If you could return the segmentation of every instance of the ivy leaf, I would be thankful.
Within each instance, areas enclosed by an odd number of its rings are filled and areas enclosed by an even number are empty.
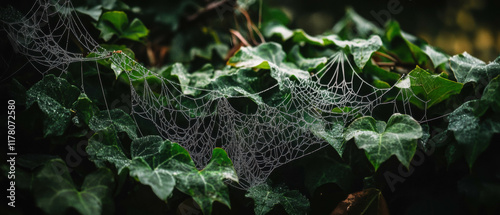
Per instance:
[[[416,106],[421,109],[429,108],[436,104],[440,103],[448,98],[452,95],[459,94],[464,84],[459,83],[443,78],[439,75],[433,75],[417,66],[418,67],[410,72],[406,78],[396,85],[396,87],[406,90],[412,89],[409,95],[415,94],[410,98],[410,102]],[[403,83],[409,81],[409,85]],[[425,102],[427,102],[427,106],[425,106]]]
[[[135,177],[143,184],[150,186],[155,194],[162,200],[166,200],[172,193],[174,187],[183,192],[192,196],[195,201],[199,204],[204,214],[210,214],[212,209],[212,202],[218,201],[230,207],[228,188],[224,183],[225,180],[238,181],[232,162],[228,157],[225,151],[219,148],[214,149],[212,155],[212,159],[203,170],[199,171],[186,150],[179,145],[163,139],[158,136],[148,136],[136,139],[132,141],[130,151],[130,159],[125,155],[124,150],[112,129],[109,127],[95,134],[91,139],[87,148],[87,152],[93,161],[99,163],[108,162],[114,164],[120,172],[124,169],[128,167],[130,176]]]
[[[154,192],[160,199],[165,200],[170,196],[176,183],[174,176],[174,172],[179,170],[183,171],[190,170],[193,164],[186,150],[176,144],[166,143],[158,136],[148,136],[134,140],[131,145],[131,155],[132,159],[128,167],[130,171],[130,175],[139,179],[140,182],[151,187]]]
[[[177,180],[176,188],[185,193],[193,197],[193,198],[201,208],[204,214],[211,214],[212,207],[212,203],[216,201],[220,202],[230,207],[229,196],[229,192],[224,182],[226,180],[237,182],[238,180],[237,176],[232,163],[227,154],[222,148],[215,148],[212,152],[212,156],[211,160],[203,170],[199,171],[192,165],[191,171],[183,173],[179,172],[175,173],[176,182]]]
[[[37,101],[38,106],[45,116],[44,125],[44,137],[51,136],[58,136],[62,135],[70,124],[71,120],[71,108],[74,101],[79,97],[80,93],[79,89],[69,83],[64,79],[59,78],[52,75],[48,75],[31,87],[26,93],[27,98],[26,103],[27,109]]]
[[[302,70],[307,71],[315,70],[317,71],[324,67],[327,62],[327,58],[326,57],[314,58],[304,58],[299,51],[299,46],[295,45],[291,50],[289,54],[288,55],[288,59],[292,62],[294,62],[297,66],[299,68]]]
[[[96,26],[101,32],[100,37],[104,39],[105,41],[109,41],[114,34],[119,38],[122,38],[140,42],[140,39],[148,35],[149,31],[140,20],[136,18],[129,23],[128,17],[124,12],[120,11],[110,11],[101,15],[101,16]]]
[[[304,175],[305,179],[304,182],[305,186],[311,195],[312,195],[317,188],[325,184],[330,183],[336,183],[339,187],[345,191],[349,190],[354,179],[354,176],[352,172],[351,166],[337,161],[329,154],[324,150],[322,150],[313,156],[309,156],[305,158],[301,163],[303,166],[305,172]]]
[[[480,120],[480,117],[485,114],[488,107],[482,100],[473,100],[465,103],[451,113],[448,117],[449,121],[448,130],[453,131],[454,135],[459,147],[462,147],[466,160],[471,169],[478,156],[488,148],[491,139],[494,133],[500,133],[500,123],[493,118],[489,118],[485,120]]]
[[[340,40],[336,37],[330,38],[337,46],[346,49],[348,49],[348,53],[351,53],[358,68],[363,69],[366,63],[370,60],[371,56],[375,51],[379,50],[382,46],[382,42],[381,38],[377,35],[371,35],[367,40],[363,39],[344,40]]]
[[[362,69],[373,53],[382,47],[382,42],[381,38],[377,35],[373,35],[367,39],[363,39],[343,40],[336,35],[316,36],[311,36],[304,32],[302,29],[290,30],[283,25],[274,23],[267,26],[264,32],[267,36],[277,35],[281,37],[285,41],[292,38],[294,42],[305,42],[313,45],[322,46],[334,45],[345,50],[347,54],[348,53],[352,54],[355,62],[358,67]]]
[[[429,56],[418,46],[409,40],[416,41],[417,39],[410,35],[405,33],[401,30],[398,22],[394,21],[389,21],[386,31],[384,39],[386,40],[388,50],[395,53],[403,62],[408,63],[413,63],[421,66],[425,68],[434,68],[440,65],[431,66],[431,62]]]
[[[330,129],[326,129],[324,125],[318,122],[316,122],[310,129],[311,132],[318,137],[322,138],[323,139],[331,145],[337,152],[341,157],[345,149],[345,142],[342,134],[344,130],[344,126],[340,124],[333,124],[331,128]]]
[[[309,78],[309,73],[305,71],[299,69],[294,65],[290,63],[284,62],[286,55],[282,49],[281,45],[273,42],[269,42],[260,45],[256,47],[242,47],[234,56],[230,58],[227,64],[236,67],[252,68],[263,69],[271,69],[271,76],[280,82],[283,78],[294,77],[300,79],[305,79]]]
[[[118,79],[118,78],[123,71],[129,71],[133,70],[133,66],[135,65],[135,61],[132,59],[135,59],[135,54],[131,49],[126,47],[125,45],[105,44],[101,44],[101,46],[111,53],[115,51],[121,51],[122,54],[113,54],[111,58],[106,59],[98,60],[99,63],[110,68],[114,71],[116,79]],[[92,53],[87,57],[95,57],[93,53]],[[119,64],[116,63],[118,62]]]
[[[500,76],[497,76],[497,77],[490,81],[490,82],[486,87],[481,98],[482,101],[484,101],[489,104],[492,110],[498,112],[500,111]]]
[[[175,63],[175,64],[166,68],[162,70],[162,74],[168,76],[170,80],[172,76],[173,77],[177,77],[178,81],[179,81],[182,92],[187,95],[191,95],[195,96],[201,93],[200,89],[204,88],[211,83],[214,71],[213,67],[209,64],[205,65],[202,69],[193,73],[189,73],[183,65],[179,63]]]
[[[442,52],[437,50],[436,48],[426,44],[421,47],[422,51],[427,54],[427,55],[431,60],[435,68],[446,63],[450,57],[450,56]]]
[[[345,200],[338,204],[338,205],[332,213],[332,215],[353,214],[367,214],[388,215],[389,213],[388,207],[386,202],[380,190],[372,188],[350,194],[348,196]]]
[[[367,20],[354,11],[356,10],[349,7],[346,10],[344,17],[340,21],[336,23],[332,30],[336,34],[340,36],[340,37],[344,39],[367,38],[371,35],[375,34],[378,35],[383,35],[383,30],[371,22]]]
[[[374,167],[376,171],[383,162],[390,158],[391,155],[395,155],[402,164],[408,167],[417,147],[417,141],[423,134],[422,129],[418,122],[408,115],[404,115],[396,113],[391,116],[386,124],[384,121],[377,121],[373,118],[368,116],[359,118],[352,122],[347,129],[345,135],[345,139],[348,140],[354,138],[356,144],[360,149],[364,149],[367,157]]]
[[[94,131],[99,131],[111,126],[119,132],[126,132],[131,139],[135,139],[137,136],[136,131],[136,127],[135,123],[129,114],[125,113],[122,109],[113,109],[111,110],[106,110],[100,111],[93,116],[89,122],[89,128]]]
[[[36,176],[33,189],[35,200],[38,207],[48,214],[66,214],[69,208],[73,208],[81,214],[87,215],[102,214],[106,207],[112,200],[112,193],[114,185],[114,177],[112,172],[108,169],[100,169],[86,176],[80,189],[75,185],[64,162],[60,159],[54,159],[47,162]]]
[[[88,98],[86,94],[82,93],[74,103],[73,102],[72,108],[76,113],[76,117],[77,117],[79,121],[81,121],[87,125],[88,125],[91,118],[99,111],[96,105]]]
[[[500,56],[494,61],[488,64],[470,55],[466,52],[454,56],[450,58],[450,66],[453,73],[458,82],[465,84],[471,82],[478,83],[482,78],[488,81],[499,75],[500,75]]]
[[[286,212],[290,215],[294,215],[305,214],[309,208],[309,203],[308,199],[304,196],[297,190],[289,190],[285,185],[280,185],[276,187],[272,187],[267,184],[262,184],[250,188],[245,196],[253,199],[255,203],[254,207],[254,211],[256,215],[262,215],[266,214],[272,210],[274,206],[279,204],[282,205]]]
[[[97,131],[89,140],[89,142],[86,148],[86,152],[88,155],[90,160],[95,163],[96,167],[106,167],[106,161],[116,166],[118,173],[121,173],[123,169],[130,165],[130,160],[128,159],[126,154],[121,146],[122,145],[118,137],[117,131],[112,127],[107,127]]]

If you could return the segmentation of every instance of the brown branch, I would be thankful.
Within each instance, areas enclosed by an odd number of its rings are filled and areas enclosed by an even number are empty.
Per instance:
[[[233,29],[230,29],[230,32],[235,36],[246,46],[251,46],[248,42],[241,34],[241,33]]]
[[[374,53],[378,55],[386,58],[394,62],[398,62],[400,61],[387,54],[377,51],[375,52]]]
[[[247,11],[240,7],[238,7],[238,9],[244,16],[247,22],[247,27],[249,34],[250,38],[254,44],[254,45],[258,45],[259,44],[255,39],[254,35],[253,34],[252,26],[253,24],[249,15]]]

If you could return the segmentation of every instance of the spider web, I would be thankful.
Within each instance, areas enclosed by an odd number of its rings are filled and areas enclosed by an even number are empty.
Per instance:
[[[341,50],[329,57],[324,68],[307,78],[291,79],[283,68],[269,61],[270,71],[282,81],[269,88],[251,95],[232,95],[220,89],[200,89],[189,86],[183,86],[144,67],[126,55],[118,53],[112,54],[96,42],[83,26],[70,1],[38,0],[27,16],[22,16],[9,7],[2,14],[3,26],[16,51],[26,56],[31,64],[43,75],[53,71],[67,72],[69,65],[86,61],[95,62],[102,59],[109,59],[124,71],[130,80],[145,80],[142,85],[137,86],[130,83],[132,111],[133,116],[141,117],[154,123],[160,134],[166,139],[180,144],[188,151],[198,168],[203,168],[210,160],[212,151],[216,146],[225,149],[232,160],[240,182],[237,186],[246,189],[264,182],[275,168],[328,146],[333,146],[341,155],[344,145],[342,133],[345,126],[356,117],[371,115],[376,107],[393,108],[393,113],[399,112],[412,115],[409,100],[415,96],[410,88],[402,89],[395,87],[380,89],[368,83],[360,77],[348,56]],[[276,104],[258,103],[254,112],[244,112],[234,107],[240,98],[247,98],[260,95],[278,89],[287,98]],[[180,87],[201,91],[200,96],[184,95]],[[162,81],[159,85],[152,86],[146,79],[152,75]],[[384,96],[393,91],[399,99],[387,100]],[[87,57],[80,53],[93,53],[95,57]],[[71,47],[74,40],[78,41],[78,47]]]

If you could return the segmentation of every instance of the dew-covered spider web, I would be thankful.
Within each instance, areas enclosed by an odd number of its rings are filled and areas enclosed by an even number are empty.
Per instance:
[[[240,187],[247,188],[264,182],[274,169],[282,165],[316,151],[324,147],[334,147],[340,155],[344,150],[343,130],[355,117],[371,115],[375,109],[380,107],[392,109],[392,113],[403,113],[412,115],[409,102],[411,97],[416,98],[409,87],[393,87],[380,89],[366,82],[356,71],[356,66],[345,52],[340,50],[329,57],[327,63],[319,72],[300,78],[290,76],[285,68],[268,61],[271,78],[278,80],[275,84],[259,92],[248,94],[235,94],[233,89],[218,88],[212,89],[183,86],[150,70],[123,53],[111,53],[101,46],[84,28],[70,1],[55,2],[46,0],[38,0],[29,13],[23,16],[8,8],[2,14],[3,26],[16,51],[26,56],[34,67],[43,75],[53,71],[64,73],[72,63],[93,62],[98,67],[97,60],[108,59],[127,74],[130,81],[132,112],[133,116],[150,120],[165,139],[178,143],[188,150],[198,168],[202,168],[210,161],[212,151],[216,146],[226,150],[239,177]],[[280,95],[282,99],[270,101],[260,101],[254,98],[271,92]],[[236,106],[241,103],[254,103],[255,107],[250,111],[243,111]],[[201,92],[196,96],[184,94],[181,88],[188,88]],[[76,40],[79,52],[70,51]],[[392,99],[387,99],[388,92],[396,92]],[[151,83],[147,81],[153,77],[161,83]],[[139,85],[131,80],[142,81]],[[400,80],[399,85],[406,84]],[[87,57],[91,52],[93,57]],[[82,91],[86,92],[82,84]]]

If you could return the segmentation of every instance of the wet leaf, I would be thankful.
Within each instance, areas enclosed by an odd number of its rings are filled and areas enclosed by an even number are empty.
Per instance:
[[[347,129],[345,133],[345,139],[348,140],[354,138],[356,144],[360,149],[364,149],[367,157],[375,168],[375,171],[385,161],[390,158],[391,155],[395,155],[402,164],[408,167],[417,147],[417,141],[423,134],[422,129],[418,122],[408,115],[397,114],[393,114],[388,121],[387,124],[382,121],[377,121],[371,117],[361,117],[352,122]]]
[[[254,207],[254,211],[256,215],[262,215],[266,214],[272,210],[278,204],[282,205],[286,212],[290,215],[294,215],[305,214],[309,208],[309,200],[298,191],[296,190],[289,190],[285,185],[280,185],[276,187],[272,187],[267,184],[262,184],[257,186],[250,188],[245,196],[253,199],[255,204]]]
[[[467,83],[472,82],[476,83],[483,79],[488,81],[494,78],[500,74],[500,57],[494,61],[488,64],[472,56],[466,52],[454,56],[450,58],[450,66],[457,81],[464,84]]]
[[[58,136],[62,135],[70,124],[71,120],[71,110],[72,104],[76,101],[80,94],[80,92],[78,88],[70,84],[64,79],[56,77],[52,75],[48,75],[31,87],[26,93],[27,98],[26,103],[27,109],[36,102],[38,106],[45,116],[44,125],[44,137],[51,136]]]

